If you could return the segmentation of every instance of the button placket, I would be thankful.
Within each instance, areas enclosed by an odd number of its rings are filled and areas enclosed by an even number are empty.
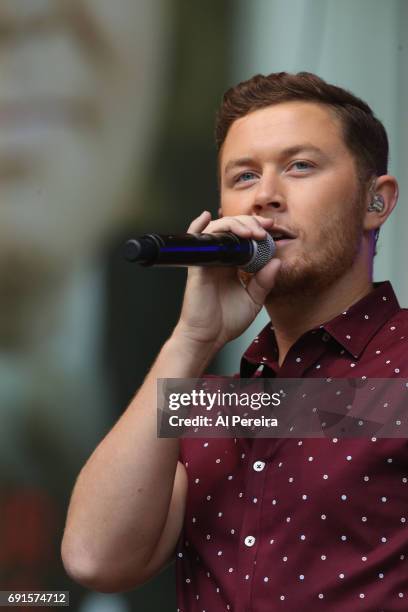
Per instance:
[[[236,603],[236,607],[237,611],[251,609],[251,596],[254,574],[256,567],[255,563],[260,543],[258,536],[259,532],[267,470],[267,462],[263,460],[262,455],[260,451],[265,440],[254,440],[252,451],[252,455],[248,463],[248,470],[246,476],[247,488],[245,494],[245,506],[243,516],[237,566],[240,583],[242,589],[239,599]],[[254,499],[257,499],[257,503],[254,503]],[[249,578],[245,577],[249,574]]]

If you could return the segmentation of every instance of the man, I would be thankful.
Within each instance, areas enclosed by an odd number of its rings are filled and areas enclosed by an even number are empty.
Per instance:
[[[241,376],[249,377],[262,370],[263,377],[406,377],[408,372],[406,361],[407,315],[400,307],[389,283],[372,284],[372,270],[377,232],[397,204],[397,179],[387,174],[388,143],[384,129],[365,102],[309,73],[279,74],[252,77],[226,93],[217,121],[221,202],[220,218],[212,221],[207,211],[191,223],[189,232],[231,231],[240,236],[261,239],[268,233],[288,237],[277,243],[277,256],[254,276],[244,278],[231,268],[191,268],[180,318],[134,401],[82,470],[72,497],[62,549],[65,566],[71,575],[96,591],[128,589],[149,579],[174,557],[177,544],[179,610],[236,611],[297,610],[406,610],[406,486],[406,442],[398,439],[253,439],[182,440],[156,438],[156,379],[199,377],[220,348],[243,332],[265,305],[271,320],[242,358]]]

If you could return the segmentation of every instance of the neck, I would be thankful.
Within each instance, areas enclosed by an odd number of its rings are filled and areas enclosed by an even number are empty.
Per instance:
[[[265,306],[273,325],[279,352],[279,367],[283,364],[285,358],[292,345],[306,332],[332,319],[361,299],[371,291],[373,287],[371,275],[363,274],[356,279],[345,276],[338,280],[332,285],[316,292],[297,294],[273,297]]]

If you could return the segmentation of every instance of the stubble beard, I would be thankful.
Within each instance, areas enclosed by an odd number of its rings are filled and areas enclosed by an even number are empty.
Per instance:
[[[320,231],[315,241],[315,246],[293,257],[287,256],[287,261],[283,259],[273,287],[268,295],[267,301],[282,298],[294,300],[315,295],[331,286],[350,269],[355,261],[360,249],[363,230],[363,209],[361,199],[362,195],[360,189],[355,199],[351,202],[339,208],[339,213],[335,216],[329,216],[321,220]],[[302,241],[303,237],[301,233],[298,240]]]

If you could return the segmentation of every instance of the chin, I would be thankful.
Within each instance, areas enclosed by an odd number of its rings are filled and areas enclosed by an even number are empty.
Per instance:
[[[302,297],[308,297],[313,296],[333,285],[352,265],[352,261],[337,259],[337,265],[331,265],[328,261],[324,262],[302,261],[294,262],[290,265],[283,264],[280,269],[274,286],[268,294],[268,300],[283,297],[288,298],[292,297],[298,299]]]

